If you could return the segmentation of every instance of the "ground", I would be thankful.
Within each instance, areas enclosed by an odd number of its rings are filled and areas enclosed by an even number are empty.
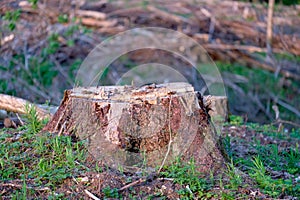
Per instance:
[[[27,116],[27,124],[16,129],[0,129],[0,163],[1,171],[0,194],[2,199],[36,198],[49,199],[89,199],[90,193],[101,199],[134,199],[190,199],[194,198],[225,199],[264,199],[268,198],[295,199],[300,196],[300,174],[299,129],[290,131],[280,130],[271,125],[262,125],[244,122],[241,117],[231,115],[231,122],[223,124],[221,141],[226,151],[227,163],[220,169],[204,174],[197,172],[193,159],[187,163],[181,162],[179,157],[172,165],[163,168],[159,174],[143,171],[132,173],[121,168],[113,169],[94,159],[88,152],[84,142],[70,136],[60,136],[52,134],[38,132],[44,124],[33,117],[32,114]]]

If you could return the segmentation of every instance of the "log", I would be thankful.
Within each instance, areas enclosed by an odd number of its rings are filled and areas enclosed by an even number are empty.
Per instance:
[[[207,105],[204,101],[200,93],[195,91],[191,85],[186,83],[169,83],[158,85],[153,84],[137,88],[130,86],[107,86],[83,88],[81,87],[65,91],[64,97],[58,110],[50,121],[44,128],[45,131],[68,135],[75,135],[83,140],[87,140],[89,152],[97,159],[102,161],[115,169],[121,165],[124,170],[129,170],[140,169],[144,167],[153,169],[158,166],[166,165],[173,161],[175,158],[179,157],[184,161],[188,161],[193,158],[194,159],[199,171],[204,172],[220,166],[223,162],[222,150],[220,146],[218,137],[210,121]]]
[[[43,106],[40,105],[38,106],[24,99],[8,95],[4,94],[0,94],[0,110],[4,110],[12,112],[21,114],[25,114],[27,113],[26,109],[26,105],[28,105],[30,107],[34,107],[36,111],[37,116],[39,120],[42,120],[46,118],[50,118],[51,116],[50,108],[49,106],[49,111],[41,107]],[[2,118],[0,113],[0,119]],[[4,116],[4,118],[6,117],[8,116]],[[51,110],[53,110],[52,107]]]

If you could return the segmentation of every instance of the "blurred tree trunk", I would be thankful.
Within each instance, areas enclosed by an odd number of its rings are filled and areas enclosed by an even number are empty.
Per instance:
[[[266,44],[267,52],[267,56],[266,60],[268,61],[272,61],[270,62],[273,63],[272,60],[272,36],[273,30],[272,32],[273,24],[273,16],[274,4],[274,0],[269,0],[268,9],[267,26],[267,31]]]

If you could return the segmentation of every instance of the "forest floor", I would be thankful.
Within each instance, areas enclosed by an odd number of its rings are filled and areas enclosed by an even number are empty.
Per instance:
[[[31,112],[25,116],[26,124],[16,129],[0,129],[0,195],[1,199],[88,199],[92,198],[97,199],[218,199],[295,199],[300,196],[300,153],[299,149],[300,139],[300,129],[286,130],[279,130],[271,125],[262,125],[244,122],[242,118],[237,116],[231,116],[231,122],[223,125],[221,139],[228,161],[220,168],[204,174],[198,172],[192,160],[187,163],[182,163],[179,158],[170,165],[163,168],[158,174],[141,170],[134,173],[126,171],[121,165],[118,169],[111,168],[93,158],[89,153],[85,142],[70,136],[60,136],[53,134],[39,132],[44,125],[34,117],[35,112]]]

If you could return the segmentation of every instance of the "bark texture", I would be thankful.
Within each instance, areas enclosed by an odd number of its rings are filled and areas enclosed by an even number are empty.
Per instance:
[[[108,86],[84,88],[76,88],[66,91],[64,97],[58,110],[44,129],[45,131],[56,132],[60,134],[75,134],[81,139],[87,139],[89,152],[97,159],[101,160],[113,167],[123,166],[127,169],[146,167],[151,168],[162,165],[162,163],[167,164],[179,156],[184,160],[187,161],[193,158],[198,166],[198,171],[206,171],[219,165],[223,160],[217,134],[210,122],[207,107],[202,97],[199,93],[195,92],[192,86],[186,83],[170,83],[159,85],[147,85],[140,88],[134,88],[130,86]]]

